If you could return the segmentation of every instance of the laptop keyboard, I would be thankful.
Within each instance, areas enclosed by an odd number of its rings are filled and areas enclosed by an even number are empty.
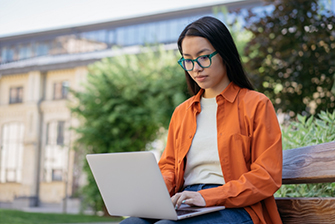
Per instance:
[[[192,213],[199,211],[197,210],[188,209],[184,209],[182,210],[176,210],[178,216]]]

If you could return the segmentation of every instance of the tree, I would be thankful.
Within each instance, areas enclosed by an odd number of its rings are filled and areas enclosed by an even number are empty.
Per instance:
[[[313,114],[318,113],[322,110],[333,109],[335,106],[334,86],[335,66],[335,18],[334,14],[324,9],[318,0],[312,0],[308,1],[302,0],[267,0],[267,2],[274,5],[273,11],[267,13],[259,19],[258,15],[249,11],[248,16],[244,19],[247,21],[246,29],[253,33],[253,37],[245,49],[245,56],[247,57],[246,70],[250,74],[254,84],[258,90],[265,93],[272,101],[276,109],[285,112],[289,112],[292,117],[295,113],[304,114]]]
[[[177,63],[178,56],[175,51],[165,51],[162,46],[152,48],[148,47],[143,49],[142,53],[134,55],[122,55],[112,58],[106,58],[90,66],[85,91],[77,92],[71,91],[74,95],[74,102],[71,106],[71,110],[78,118],[81,122],[81,125],[75,129],[78,134],[77,145],[84,149],[85,153],[101,153],[145,150],[149,144],[160,136],[162,127],[166,129],[174,108],[186,98],[187,87],[184,78],[183,71]],[[90,206],[97,210],[101,210],[103,206],[96,184],[86,163],[85,168],[88,175],[88,185],[82,190],[85,197],[85,202]]]

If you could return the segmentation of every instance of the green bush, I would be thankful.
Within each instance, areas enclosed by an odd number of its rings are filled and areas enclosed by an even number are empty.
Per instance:
[[[297,121],[292,122],[287,126],[282,126],[283,144],[283,150],[289,149],[312,145],[333,141],[335,140],[335,110],[333,113],[322,111],[316,117],[312,116],[308,118],[305,116],[297,115]],[[276,192],[275,196],[278,197],[335,197],[335,182],[333,183],[311,184],[284,185]]]

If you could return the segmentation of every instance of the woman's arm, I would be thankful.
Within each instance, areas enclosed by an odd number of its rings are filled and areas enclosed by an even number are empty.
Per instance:
[[[172,196],[176,193],[175,190],[176,186],[175,177],[175,144],[176,136],[174,122],[175,112],[172,116],[170,123],[168,132],[167,143],[163,153],[160,159],[158,164],[159,166],[164,179],[165,183],[170,194],[170,196]]]

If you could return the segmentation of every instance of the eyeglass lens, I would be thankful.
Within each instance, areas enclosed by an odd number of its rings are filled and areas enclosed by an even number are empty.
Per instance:
[[[204,68],[209,67],[211,63],[210,59],[208,55],[207,55],[199,57],[195,60],[200,66]],[[193,70],[194,66],[194,61],[190,59],[184,59],[183,62],[183,67],[187,70]]]

